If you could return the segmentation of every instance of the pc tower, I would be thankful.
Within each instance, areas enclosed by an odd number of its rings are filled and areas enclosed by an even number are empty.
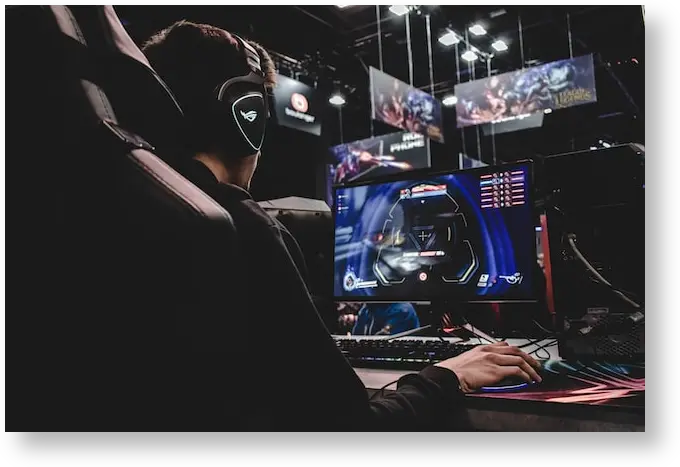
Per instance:
[[[569,153],[545,158],[539,173],[545,203],[550,247],[550,255],[557,319],[557,328],[560,333],[559,351],[562,358],[597,359],[639,361],[644,359],[644,296],[645,292],[644,253],[644,147],[632,144],[602,149]]]

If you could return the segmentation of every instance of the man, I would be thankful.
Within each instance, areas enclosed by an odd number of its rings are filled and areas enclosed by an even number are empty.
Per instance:
[[[401,379],[396,392],[380,399],[369,401],[363,384],[340,353],[318,314],[305,283],[306,270],[299,247],[288,231],[259,207],[247,191],[260,156],[259,150],[245,156],[235,154],[232,145],[222,139],[220,133],[211,133],[210,128],[222,129],[219,121],[209,121],[216,101],[214,90],[231,78],[248,74],[255,69],[244,55],[247,47],[228,32],[212,26],[181,21],[154,35],[143,48],[152,65],[174,93],[187,118],[189,158],[182,170],[183,174],[228,210],[237,229],[237,250],[241,255],[236,264],[225,264],[224,268],[238,268],[239,284],[225,284],[225,312],[244,317],[245,324],[224,337],[236,340],[247,350],[238,357],[249,359],[245,374],[235,374],[230,393],[228,426],[235,429],[293,430],[437,429],[463,394],[513,375],[540,382],[535,361],[517,349],[503,344],[482,347]],[[270,57],[259,45],[249,42],[259,55],[260,73],[267,89],[275,85],[275,71]],[[295,317],[295,336],[286,335],[292,313]],[[226,360],[223,367],[214,371],[229,371],[230,363]]]

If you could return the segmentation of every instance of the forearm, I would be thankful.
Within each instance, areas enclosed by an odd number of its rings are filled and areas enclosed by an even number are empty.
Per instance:
[[[397,390],[373,399],[369,403],[371,422],[376,429],[389,431],[436,430],[444,429],[457,414],[461,411],[464,398],[456,375],[447,369],[436,367],[428,367],[419,373],[404,376],[399,381]]]

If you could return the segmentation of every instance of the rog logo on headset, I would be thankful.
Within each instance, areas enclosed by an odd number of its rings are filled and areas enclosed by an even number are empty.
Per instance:
[[[250,123],[251,123],[257,118],[258,114],[256,111],[252,110],[245,112],[244,111],[240,111],[242,117]]]

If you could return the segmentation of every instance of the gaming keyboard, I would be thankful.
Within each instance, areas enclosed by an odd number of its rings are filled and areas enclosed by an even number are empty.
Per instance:
[[[339,338],[335,338],[336,345],[351,364],[356,367],[410,370],[419,370],[438,362],[456,356],[473,348],[478,344],[465,344],[435,339],[428,340],[404,339],[387,340],[383,339]]]

